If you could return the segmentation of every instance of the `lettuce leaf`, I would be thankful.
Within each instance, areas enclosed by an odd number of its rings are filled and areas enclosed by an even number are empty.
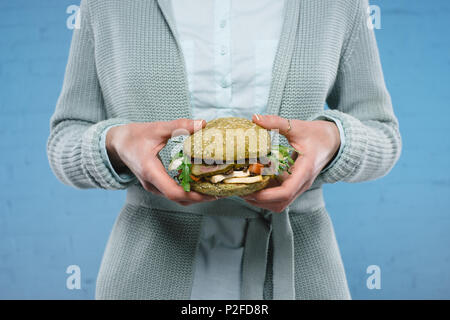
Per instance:
[[[190,192],[190,182],[192,181],[191,176],[191,172],[192,164],[190,163],[190,159],[185,155],[184,154],[182,163],[178,168],[179,172],[180,170],[180,176],[179,174],[178,179],[185,192]]]
[[[276,145],[272,147],[272,151],[270,157],[271,161],[275,161],[278,165],[278,170],[281,172],[285,172],[285,171],[289,174],[291,174],[290,170],[290,166],[295,163],[294,162],[293,158],[292,160],[291,153],[293,152],[297,152],[301,156],[300,152],[299,152],[292,147],[290,146]]]

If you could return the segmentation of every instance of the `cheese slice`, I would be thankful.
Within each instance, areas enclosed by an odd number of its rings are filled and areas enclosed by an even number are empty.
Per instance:
[[[210,182],[214,183],[218,183],[226,179],[233,178],[246,177],[250,176],[250,174],[248,170],[246,171],[234,171],[230,174],[226,175],[220,175],[222,174],[212,176],[210,179]]]
[[[262,175],[258,175],[258,176],[247,177],[243,177],[229,178],[224,180],[224,183],[231,184],[235,183],[236,184],[248,184],[255,183],[263,181],[263,179]]]

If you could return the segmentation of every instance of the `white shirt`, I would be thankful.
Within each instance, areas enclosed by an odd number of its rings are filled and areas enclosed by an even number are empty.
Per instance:
[[[249,118],[255,113],[264,114],[269,93],[273,64],[283,22],[283,0],[171,0],[173,14],[186,65],[193,116],[197,119],[211,120],[220,117],[233,116]],[[196,257],[194,282],[191,299],[240,299],[241,264],[247,219],[205,216],[198,251]]]

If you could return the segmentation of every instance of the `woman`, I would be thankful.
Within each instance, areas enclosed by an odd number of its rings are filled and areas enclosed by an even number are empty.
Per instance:
[[[378,178],[388,173],[399,157],[401,144],[398,126],[384,82],[374,34],[367,26],[367,1],[260,1],[154,0],[119,1],[83,0],[81,4],[81,28],[74,32],[63,88],[51,121],[48,154],[52,169],[63,182],[81,188],[127,189],[127,201],[115,223],[104,254],[97,282],[96,299],[349,299],[350,295],[333,229],[323,202],[321,184],[341,181],[356,182]],[[243,198],[216,199],[193,192],[185,192],[165,171],[174,145],[171,138],[173,132],[182,129],[192,132],[205,124],[205,120],[222,116],[252,117],[253,121],[268,129],[278,129],[292,146],[301,151],[289,176],[280,184]],[[323,110],[326,102],[331,109]]]

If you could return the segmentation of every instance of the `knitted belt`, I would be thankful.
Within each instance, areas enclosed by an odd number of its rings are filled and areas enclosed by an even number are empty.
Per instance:
[[[270,236],[272,236],[273,246],[273,299],[278,299],[288,300],[295,299],[294,264],[294,244],[293,233],[290,222],[289,215],[312,211],[324,207],[322,188],[308,190],[294,201],[289,208],[281,213],[276,213],[254,207],[239,198],[231,198],[191,205],[187,207],[179,205],[162,197],[149,193],[136,184],[127,189],[127,203],[137,206],[178,212],[207,215],[248,218],[248,224],[247,233],[245,238],[242,271],[241,299],[248,300],[262,300],[268,255],[268,248]]]

